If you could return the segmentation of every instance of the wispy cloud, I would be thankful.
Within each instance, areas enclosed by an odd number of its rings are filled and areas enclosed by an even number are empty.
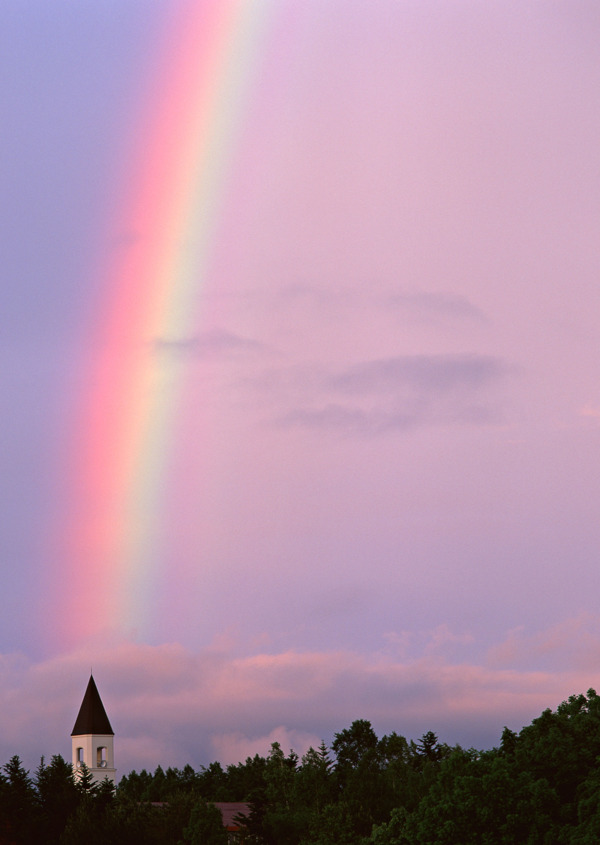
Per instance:
[[[389,295],[386,299],[387,307],[397,308],[406,312],[416,319],[423,321],[439,321],[440,319],[465,320],[480,322],[487,322],[487,318],[482,310],[475,305],[465,296],[450,292],[408,291],[398,291]]]
[[[508,368],[503,362],[494,357],[472,354],[430,355],[402,356],[365,362],[348,368],[329,379],[332,387],[346,393],[355,394],[389,393],[407,387],[422,393],[438,393],[462,390],[472,391],[480,389],[494,383],[507,372]]]
[[[370,435],[409,430],[427,425],[491,425],[502,421],[502,410],[488,395],[513,370],[505,361],[491,356],[472,354],[399,356],[358,363],[333,373],[323,375],[310,392],[299,392],[292,406],[279,419],[283,425]]]
[[[215,330],[186,338],[158,338],[153,342],[153,347],[156,352],[161,354],[188,355],[211,358],[254,355],[272,354],[273,350],[266,345],[254,339],[245,337],[226,330]]]
[[[594,406],[590,404],[585,404],[579,411],[579,415],[585,419],[591,420],[596,423],[600,424],[600,407]]]
[[[529,632],[522,626],[512,629],[504,641],[491,649],[488,656],[491,663],[497,666],[516,666],[523,668],[534,666],[540,667],[559,666],[564,670],[568,668],[583,669],[598,662],[600,658],[600,619],[584,613],[578,616],[564,620],[544,630]]]
[[[346,407],[340,404],[331,403],[317,408],[295,408],[283,416],[280,421],[282,425],[351,433],[376,434],[383,433],[393,430],[408,430],[420,424],[418,416],[407,414],[390,414],[373,410],[367,411],[358,408]]]
[[[464,295],[450,291],[438,291],[395,289],[390,292],[368,286],[356,287],[316,284],[305,282],[298,282],[293,284],[284,285],[277,290],[276,303],[279,307],[309,308],[316,312],[330,313],[334,310],[353,308],[370,308],[377,311],[382,309],[405,313],[408,318],[417,322],[463,321],[480,322],[488,322],[485,313]]]

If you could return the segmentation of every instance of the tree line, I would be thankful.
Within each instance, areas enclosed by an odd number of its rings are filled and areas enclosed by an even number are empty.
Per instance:
[[[505,727],[498,747],[482,751],[443,744],[431,730],[415,743],[394,732],[379,739],[368,720],[357,720],[334,736],[332,744],[311,748],[301,757],[274,742],[266,758],[258,755],[226,768],[216,761],[196,771],[191,767],[133,771],[122,778],[116,791],[109,781],[95,785],[87,768],[75,779],[71,766],[59,755],[41,763],[33,774],[26,771],[17,755],[2,767],[0,777],[0,845],[64,845],[72,842],[155,845],[215,845],[228,843],[219,812],[211,802],[238,801],[249,803],[244,840],[247,845],[497,845],[596,845],[600,840],[600,698],[592,688],[586,695],[573,695],[553,712],[549,708],[517,734]]]

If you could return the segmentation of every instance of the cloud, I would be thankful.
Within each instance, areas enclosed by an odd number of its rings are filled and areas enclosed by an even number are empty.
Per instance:
[[[354,305],[357,299],[357,292],[347,287],[341,287],[319,284],[311,284],[304,282],[285,284],[275,290],[275,303],[296,309],[307,306],[314,310],[330,312],[339,312],[339,308],[350,305]],[[361,291],[360,300],[364,298]]]
[[[585,404],[579,411],[579,416],[580,416],[586,419],[592,420],[597,423],[600,423],[600,408],[593,406],[589,404]]]
[[[483,311],[471,302],[466,296],[448,291],[437,292],[413,290],[395,290],[390,293],[374,290],[372,285],[358,287],[311,284],[304,282],[284,285],[277,289],[275,301],[276,307],[309,308],[314,312],[339,315],[340,310],[370,308],[405,312],[411,320],[421,322],[432,322],[466,320],[473,322],[486,323],[487,319]]]
[[[330,383],[334,388],[350,394],[381,393],[390,393],[406,387],[421,393],[438,393],[462,390],[472,391],[480,389],[496,381],[507,372],[507,366],[497,358],[473,354],[460,355],[429,355],[401,356],[366,362],[352,366],[331,378]]]
[[[291,427],[296,426],[317,429],[328,429],[350,433],[377,434],[392,430],[407,430],[416,426],[420,422],[416,415],[381,413],[373,410],[365,411],[358,408],[345,407],[339,404],[329,404],[316,409],[304,408],[297,408],[292,410],[280,419],[282,425]]]
[[[323,739],[329,744],[334,734],[358,718],[370,719],[379,736],[394,730],[412,739],[431,729],[444,741],[482,748],[497,744],[504,724],[518,730],[547,707],[554,707],[571,694],[586,691],[594,682],[600,645],[600,619],[567,620],[553,629],[526,637],[515,631],[500,645],[484,663],[459,662],[449,646],[470,642],[469,632],[456,634],[441,626],[425,637],[389,634],[388,643],[422,639],[419,652],[412,657],[394,655],[393,650],[365,653],[350,650],[261,652],[240,657],[231,645],[194,652],[175,644],[149,646],[124,642],[113,648],[84,649],[37,663],[17,654],[0,656],[0,703],[3,715],[0,763],[19,753],[31,769],[41,757],[59,753],[70,759],[70,734],[87,682],[90,662],[116,736],[117,765],[122,775],[133,768],[191,764],[197,768],[218,759],[227,764],[257,753],[264,754],[274,739],[301,754]],[[537,653],[545,649],[548,661],[544,670],[519,665],[530,649]]]
[[[373,435],[393,431],[406,431],[428,425],[487,425],[502,422],[502,413],[499,407],[487,399],[487,393],[498,385],[513,370],[505,361],[491,356],[472,354],[399,356],[362,362],[321,377],[321,381],[312,392],[299,393],[297,404],[280,417],[281,425]]]
[[[559,666],[564,669],[571,667],[581,671],[600,660],[600,620],[585,612],[541,631],[527,632],[523,626],[512,629],[503,642],[491,648],[488,655],[489,662],[497,666],[517,666],[523,668],[534,666],[541,667]]]
[[[187,338],[157,338],[154,342],[153,347],[156,352],[162,354],[192,355],[200,357],[227,357],[247,355],[261,355],[272,352],[269,347],[258,341],[224,330],[214,330]]]
[[[450,630],[446,623],[438,626],[431,632],[430,641],[427,647],[427,653],[434,653],[438,652],[448,645],[455,644],[469,644],[474,642],[474,637],[468,633],[457,634]]]
[[[466,320],[481,322],[488,322],[485,314],[466,297],[450,292],[429,292],[425,291],[405,292],[400,291],[392,294],[386,299],[386,305],[404,310],[423,321],[438,321],[439,319]]]
[[[292,749],[301,756],[310,747],[317,748],[322,739],[314,734],[289,729],[283,726],[278,726],[263,737],[248,737],[239,732],[226,733],[212,737],[212,745],[217,759],[225,765],[237,763],[255,755],[267,756],[273,742],[278,742],[284,751]]]

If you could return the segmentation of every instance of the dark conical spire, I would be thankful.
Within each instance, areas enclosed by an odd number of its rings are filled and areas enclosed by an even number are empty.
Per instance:
[[[77,736],[89,734],[110,735],[114,734],[92,675],[90,675],[90,679],[72,732],[71,736]]]

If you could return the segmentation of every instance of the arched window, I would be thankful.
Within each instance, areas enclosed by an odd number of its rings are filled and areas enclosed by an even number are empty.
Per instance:
[[[84,751],[82,747],[77,747],[76,750],[76,767],[79,768],[83,765],[84,759]]]
[[[107,749],[105,746],[97,747],[97,764],[96,764],[98,768],[103,768],[107,767]]]

